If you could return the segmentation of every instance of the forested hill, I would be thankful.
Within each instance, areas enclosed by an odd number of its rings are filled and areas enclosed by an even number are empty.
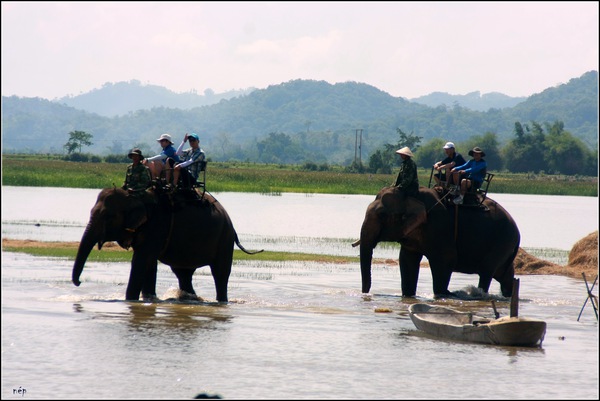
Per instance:
[[[235,90],[217,94],[209,88],[202,95],[193,90],[182,93],[176,93],[163,87],[149,84],[143,85],[139,80],[132,80],[127,82],[106,83],[100,88],[74,96],[69,95],[52,101],[81,110],[109,117],[124,115],[134,111],[158,107],[173,108],[185,110],[215,104],[221,101],[248,94],[257,89],[251,88],[240,90]],[[407,100],[431,107],[446,105],[451,107],[457,105],[471,110],[484,111],[494,108],[500,109],[514,106],[528,98],[524,97],[512,97],[499,93],[488,93],[483,95],[479,92],[474,92],[463,95],[455,95],[439,92],[435,92],[428,95]]]
[[[100,154],[123,153],[133,146],[140,146],[147,154],[156,154],[159,149],[155,139],[165,132],[172,133],[177,143],[187,131],[200,134],[202,146],[214,160],[237,160],[266,161],[262,157],[267,150],[275,163],[279,149],[268,148],[273,144],[297,151],[297,160],[281,159],[280,162],[301,162],[305,160],[342,164],[354,158],[358,129],[362,134],[362,157],[365,158],[386,143],[396,143],[398,139],[397,129],[422,137],[423,142],[436,138],[460,142],[492,131],[503,144],[514,137],[515,122],[527,123],[534,121],[541,124],[562,121],[565,129],[595,150],[598,145],[598,71],[591,71],[562,85],[546,89],[511,108],[493,109],[484,112],[471,110],[459,105],[430,107],[392,96],[370,85],[353,82],[334,84],[311,80],[294,80],[208,105],[187,110],[159,107],[131,112],[123,116],[105,117],[39,98],[2,97],[2,130],[3,152],[39,152],[62,153],[71,131],[84,131],[93,135],[92,144],[83,151]]]
[[[527,99],[527,97],[512,97],[496,92],[481,94],[478,90],[464,95],[453,95],[441,92],[435,92],[428,95],[410,99],[413,102],[426,105],[432,107],[436,107],[440,105],[454,106],[456,104],[468,109],[479,111],[487,111],[493,108],[497,108],[501,109],[506,108],[513,107]]]
[[[197,107],[215,104],[224,99],[229,99],[252,92],[254,88],[243,90],[236,90],[218,94],[209,89],[205,90],[203,95],[191,91],[184,93],[177,93],[156,85],[143,85],[137,80],[132,80],[128,82],[106,83],[100,88],[75,96],[66,96],[56,100],[56,102],[82,110],[108,117],[123,115],[139,110],[148,109],[155,107],[166,107],[187,110]]]

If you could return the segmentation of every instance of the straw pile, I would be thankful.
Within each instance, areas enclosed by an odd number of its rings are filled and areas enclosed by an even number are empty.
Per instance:
[[[520,248],[518,253],[514,261],[515,274],[522,275],[529,274],[552,275],[562,275],[575,278],[582,278],[582,273],[585,273],[587,280],[593,280],[598,273],[598,230],[581,239],[574,245],[569,254],[568,264],[564,266],[540,259],[531,255]]]

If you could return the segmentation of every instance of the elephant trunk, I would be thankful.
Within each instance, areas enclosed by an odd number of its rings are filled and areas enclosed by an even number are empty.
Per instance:
[[[362,293],[369,293],[371,286],[371,268],[373,247],[368,245],[363,241],[361,241],[360,246],[360,262],[361,266],[362,288]]]
[[[82,237],[78,250],[72,272],[72,281],[75,286],[79,286],[81,283],[79,279],[84,267],[86,260],[94,246],[98,242],[95,236],[92,232],[91,221],[87,226]]]

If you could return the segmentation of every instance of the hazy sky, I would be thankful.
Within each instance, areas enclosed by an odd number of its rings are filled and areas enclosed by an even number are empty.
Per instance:
[[[591,2],[306,2],[2,2],[2,69],[2,95],[52,99],[88,92],[109,83],[138,80],[143,84],[160,85],[178,93],[196,90],[200,95],[209,88],[218,93],[236,89],[263,88],[296,79],[324,80],[330,83],[353,81],[369,84],[394,96],[412,98],[438,91],[455,94],[500,92],[510,96],[529,96],[598,68],[599,2]]]

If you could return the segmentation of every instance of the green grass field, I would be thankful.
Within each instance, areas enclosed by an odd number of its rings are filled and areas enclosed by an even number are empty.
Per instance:
[[[249,255],[240,250],[234,249],[234,260],[239,261],[247,260],[258,261],[309,261],[325,263],[359,263],[359,257],[350,257],[290,252],[278,252],[266,251],[252,255]],[[53,257],[71,260],[75,260],[77,251],[77,247],[69,243],[52,243],[50,247],[46,243],[43,247],[38,244],[28,244],[24,242],[17,245],[3,245],[2,250],[8,252],[19,252],[41,257]],[[116,246],[106,247],[101,250],[93,249],[87,260],[94,262],[130,262],[132,257],[132,250],[128,251]]]
[[[298,166],[267,165],[263,164],[209,162],[206,175],[207,182],[206,187],[210,192],[239,192],[272,193],[293,192],[302,193],[351,194],[375,195],[382,187],[392,184],[395,179],[395,174],[363,174],[347,173],[340,167],[334,167],[329,171],[301,171]],[[123,184],[127,163],[83,163],[58,160],[54,157],[11,155],[2,155],[2,184],[10,186],[37,186],[50,187],[93,188],[100,189],[114,185],[118,187]],[[489,188],[489,193],[589,196],[598,196],[598,177],[589,177],[554,175],[517,174],[489,171],[496,174]],[[422,186],[429,186],[431,170],[419,169],[419,181]]]

